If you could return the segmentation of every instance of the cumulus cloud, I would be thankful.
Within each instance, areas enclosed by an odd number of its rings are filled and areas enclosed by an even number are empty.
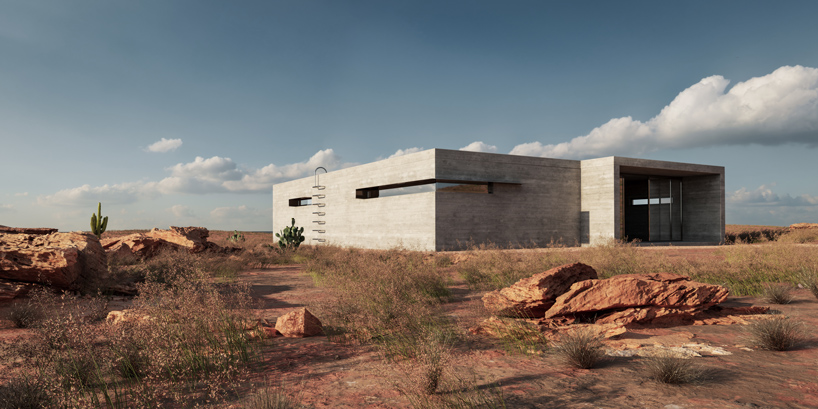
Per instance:
[[[29,193],[27,192],[23,192],[19,193],[15,193],[14,196],[17,197],[25,197],[29,195]]]
[[[52,195],[40,196],[37,198],[37,202],[42,205],[50,205],[85,206],[101,202],[113,204],[117,204],[132,203],[143,197],[155,195],[154,189],[149,185],[139,182],[126,183],[93,187],[87,184],[79,187],[59,191]]]
[[[402,149],[398,149],[395,153],[389,156],[388,158],[392,158],[401,156],[413,153],[419,152],[424,150],[424,148],[420,147],[414,147],[412,148]]]
[[[161,138],[160,140],[150,145],[146,149],[147,151],[152,152],[164,153],[166,152],[173,151],[180,147],[183,143],[181,139],[171,139]]]
[[[629,117],[615,118],[594,129],[588,134],[563,143],[545,145],[539,142],[521,144],[512,149],[511,154],[563,158],[581,158],[616,155],[638,155],[662,149],[751,144],[774,145],[798,143],[813,147],[818,146],[818,69],[800,66],[784,66],[767,75],[740,82],[727,91],[729,80],[717,75],[705,78],[682,92],[656,116],[644,122]]]
[[[236,207],[219,207],[214,209],[210,212],[210,216],[218,221],[223,221],[227,220],[236,221],[258,219],[264,215],[262,211],[245,205],[241,205]]]
[[[176,218],[191,217],[195,217],[194,213],[190,207],[182,205],[173,205],[169,210]]]
[[[475,141],[468,145],[459,149],[462,151],[484,152],[491,153],[497,153],[498,149],[497,146],[487,144],[481,141]]]
[[[280,166],[271,164],[259,169],[242,169],[232,159],[216,156],[209,158],[196,157],[193,162],[177,164],[166,169],[171,175],[158,181],[134,182],[93,187],[87,184],[79,187],[62,190],[52,195],[40,196],[37,200],[39,204],[54,205],[84,206],[98,202],[118,204],[133,203],[141,199],[152,198],[162,194],[180,194],[239,193],[269,192],[273,184],[301,177],[310,176],[317,167],[322,166],[329,170],[352,166],[353,164],[343,163],[331,148],[318,152],[305,161]]]
[[[787,194],[780,195],[773,192],[772,189],[776,184],[771,184],[770,186],[762,185],[755,189],[749,190],[743,187],[733,192],[727,197],[727,201],[732,204],[738,205],[755,206],[818,206],[818,196],[813,196],[805,194],[794,196]]]
[[[227,180],[222,183],[225,189],[232,192],[249,192],[268,191],[275,183],[307,176],[313,174],[316,168],[320,166],[330,170],[351,166],[351,164],[344,164],[338,155],[336,155],[332,149],[320,150],[306,161],[279,166],[272,164],[266,166],[260,169],[244,173],[239,179]]]

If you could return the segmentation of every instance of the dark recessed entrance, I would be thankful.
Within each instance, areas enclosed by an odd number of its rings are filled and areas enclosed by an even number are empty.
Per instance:
[[[683,240],[682,217],[682,178],[641,175],[629,175],[623,174],[620,179],[621,229],[624,239],[632,241],[637,239],[644,242],[679,241]]]

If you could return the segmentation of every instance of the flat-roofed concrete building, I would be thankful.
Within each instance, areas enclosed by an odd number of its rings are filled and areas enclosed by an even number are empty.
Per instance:
[[[438,149],[432,149],[326,173],[318,168],[314,176],[277,184],[273,188],[273,231],[278,232],[295,219],[297,225],[305,228],[306,244],[322,243],[363,248],[403,248],[428,251],[461,249],[469,245],[489,242],[504,246],[544,246],[554,242],[570,245],[599,245],[617,239],[659,244],[717,244],[723,240],[725,221],[724,167],[618,157],[608,157],[580,161]]]

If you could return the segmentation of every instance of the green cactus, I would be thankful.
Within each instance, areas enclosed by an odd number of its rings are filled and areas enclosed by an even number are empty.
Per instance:
[[[242,243],[245,239],[242,233],[241,233],[234,229],[234,233],[226,240],[236,243],[242,241]]]
[[[293,217],[292,221],[292,225],[284,228],[280,233],[276,233],[275,236],[279,239],[278,244],[281,249],[285,249],[290,248],[297,249],[302,242],[306,240],[303,235],[304,227],[295,227],[295,220]]]
[[[98,203],[98,211],[96,214],[92,214],[91,223],[91,232],[95,235],[100,239],[102,234],[106,231],[108,220],[108,216],[102,217],[101,212],[101,203]]]

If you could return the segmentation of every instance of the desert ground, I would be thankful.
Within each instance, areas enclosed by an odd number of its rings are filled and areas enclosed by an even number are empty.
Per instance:
[[[618,243],[596,248],[505,249],[486,245],[459,252],[422,253],[399,250],[379,251],[306,246],[284,251],[272,246],[271,233],[244,233],[241,241],[227,240],[233,232],[210,231],[210,241],[233,251],[192,253],[170,250],[148,259],[108,257],[109,278],[95,282],[95,287],[57,293],[45,287],[0,304],[2,352],[0,408],[14,407],[415,408],[818,408],[818,300],[812,290],[818,277],[818,233],[754,226],[730,226],[727,238],[735,244],[709,247],[642,247]],[[492,315],[483,304],[483,295],[554,267],[579,261],[593,267],[602,279],[623,274],[667,272],[727,288],[731,293],[721,307],[769,307],[769,312],[703,325],[631,325],[610,338],[596,338],[600,360],[589,369],[580,369],[559,352],[565,336],[534,331],[525,319],[504,318],[510,329],[493,335],[474,330]],[[279,317],[304,306],[323,323],[323,334],[305,337],[280,336],[272,328]],[[777,318],[793,324],[792,344],[778,352],[757,337],[757,323]],[[674,362],[683,376],[672,383],[662,382],[655,366],[664,357]],[[132,310],[134,319],[114,324],[107,318],[110,311]],[[780,289],[791,298],[786,304],[774,299]],[[135,232],[107,232],[112,237]]]

